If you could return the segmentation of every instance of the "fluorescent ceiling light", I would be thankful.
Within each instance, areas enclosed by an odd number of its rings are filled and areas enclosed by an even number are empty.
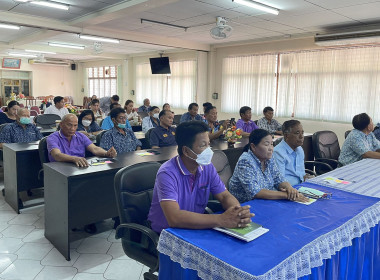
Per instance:
[[[19,30],[20,28],[20,26],[5,24],[0,23],[0,28],[11,29]]]
[[[9,52],[8,55],[10,56],[21,57],[25,57],[36,58],[37,56],[38,55],[29,54],[17,53]]]
[[[172,27],[176,28],[183,29],[186,31],[187,31],[188,27],[177,25],[172,24],[163,22],[157,21],[146,19],[141,19],[141,25],[144,21],[145,22],[161,25]]]
[[[259,10],[269,13],[277,15],[279,14],[279,10],[270,6],[258,2],[247,0],[232,0],[232,1],[237,3],[243,5]]]
[[[29,3],[33,4],[47,7],[59,9],[65,10],[69,10],[69,5],[67,5],[60,3],[49,1],[32,1]]]
[[[74,45],[69,44],[53,43],[49,42],[48,45],[50,46],[61,47],[68,48],[79,49],[83,50],[85,47],[86,46]]]
[[[24,2],[25,3],[29,1],[30,0],[14,0],[17,2]]]
[[[120,43],[120,40],[116,39],[107,38],[101,37],[92,36],[88,35],[81,35],[80,33],[79,38],[87,40],[99,41],[113,43],[118,43],[116,44]]]
[[[27,52],[37,53],[50,54],[56,54],[56,52],[43,51],[31,50],[24,50]]]

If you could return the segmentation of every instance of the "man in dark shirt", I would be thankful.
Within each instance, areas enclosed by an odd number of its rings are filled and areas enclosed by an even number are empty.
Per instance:
[[[0,148],[2,148],[3,143],[26,143],[40,140],[43,137],[39,130],[31,123],[29,111],[25,108],[19,108],[16,117],[16,122],[8,124],[3,128],[0,134]]]
[[[174,115],[171,111],[167,110],[162,110],[159,115],[160,125],[153,129],[150,135],[150,143],[152,147],[153,148],[157,148],[177,145],[175,138],[175,130],[172,126]]]
[[[151,106],[150,105],[150,100],[147,98],[145,98],[143,102],[143,105],[138,108],[138,112],[144,112],[148,113],[151,111],[149,110]]]

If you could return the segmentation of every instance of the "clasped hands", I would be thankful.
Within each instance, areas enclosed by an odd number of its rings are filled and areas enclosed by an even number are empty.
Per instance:
[[[74,156],[73,158],[73,162],[75,163],[77,167],[88,167],[89,165],[88,161],[84,158],[82,157],[78,157]],[[113,146],[105,153],[104,157],[106,157],[113,158],[117,156],[117,153],[114,147]]]
[[[222,227],[229,228],[245,227],[248,226],[251,221],[251,218],[256,215],[252,213],[250,213],[250,206],[248,205],[244,206],[236,205],[237,206],[232,206],[226,210],[223,214],[220,215],[221,220],[220,224]]]
[[[287,192],[287,199],[293,201],[303,202],[307,202],[310,200],[302,194],[298,192],[298,190],[294,188],[289,185],[287,186],[281,186],[280,185],[279,190],[283,192]]]

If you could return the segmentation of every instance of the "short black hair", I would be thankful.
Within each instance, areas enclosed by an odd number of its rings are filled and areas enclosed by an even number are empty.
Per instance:
[[[56,96],[56,98],[55,96],[53,100],[54,104],[60,103],[59,102],[64,99],[64,97],[60,96]]]
[[[207,114],[211,111],[209,110],[216,109],[216,107],[214,106],[209,106],[205,109],[204,113]]]
[[[96,105],[94,104],[99,103],[101,102],[97,99],[93,99],[92,101],[91,99],[90,105]]]
[[[356,115],[353,117],[352,124],[354,128],[361,131],[365,129],[370,123],[370,118],[367,113],[363,113]]]
[[[197,134],[207,132],[209,131],[209,127],[204,122],[200,121],[187,121],[187,122],[180,123],[176,129],[176,133],[175,137],[178,147],[178,154],[181,155],[183,154],[182,149],[185,146],[191,148],[189,149],[193,149],[193,145]]]
[[[160,109],[156,106],[152,106],[149,108],[149,112],[151,112],[156,109]]]
[[[19,106],[19,102],[18,102],[14,100],[13,100],[9,102],[7,106],[8,108],[9,109],[10,109],[14,106],[16,105]]]
[[[302,124],[299,122],[301,121],[295,120],[288,120],[284,122],[282,126],[282,130],[283,134],[288,133],[289,133],[294,126]]]
[[[203,107],[208,107],[213,106],[212,103],[208,102],[204,102],[206,103],[203,103]]]
[[[274,109],[272,107],[268,106],[264,108],[263,111],[264,114],[269,111],[272,111],[273,113]]]
[[[252,144],[252,143],[256,146],[259,144],[262,139],[270,134],[267,130],[261,129],[254,129],[250,134],[249,139],[249,143],[244,147],[244,151],[247,152],[250,148],[250,144]]]
[[[112,98],[111,99],[116,102],[119,102],[119,96],[118,95],[114,95],[110,97]]]
[[[239,112],[240,116],[240,117],[248,111],[252,109],[251,108],[247,106],[242,106],[244,107],[241,107]]]
[[[110,118],[112,119],[116,119],[119,114],[122,113],[126,113],[126,112],[123,108],[119,107],[117,108],[115,108],[111,110],[110,114]]]
[[[79,116],[78,118],[78,122],[81,126],[82,125],[82,121],[83,117],[88,116],[86,115],[91,115],[92,119],[92,123],[91,124],[95,121],[95,117],[93,111],[88,109],[83,111],[82,112]]]
[[[197,103],[190,103],[188,107],[189,112],[190,111],[190,109],[191,111],[194,106],[199,107]]]
[[[165,116],[167,112],[174,113],[172,111],[168,110],[162,110],[159,114],[159,120],[164,114]]]
[[[133,100],[128,100],[125,102],[125,106],[127,106],[131,103],[133,103]]]
[[[119,103],[111,103],[110,106],[110,111],[113,110],[114,107],[120,105]]]

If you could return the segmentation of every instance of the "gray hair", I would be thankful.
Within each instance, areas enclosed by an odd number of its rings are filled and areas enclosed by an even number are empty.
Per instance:
[[[289,121],[285,121],[282,126],[282,130],[283,134],[288,133],[290,133],[292,128],[297,125],[300,125],[301,124],[300,121],[296,120],[287,120]]]
[[[17,116],[21,117],[21,116],[24,111],[28,111],[28,112],[30,111],[26,108],[19,108],[17,111]]]
[[[65,122],[67,120],[71,118],[73,118],[77,119],[77,116],[74,114],[70,113],[65,115],[64,115],[61,120],[61,122]]]

